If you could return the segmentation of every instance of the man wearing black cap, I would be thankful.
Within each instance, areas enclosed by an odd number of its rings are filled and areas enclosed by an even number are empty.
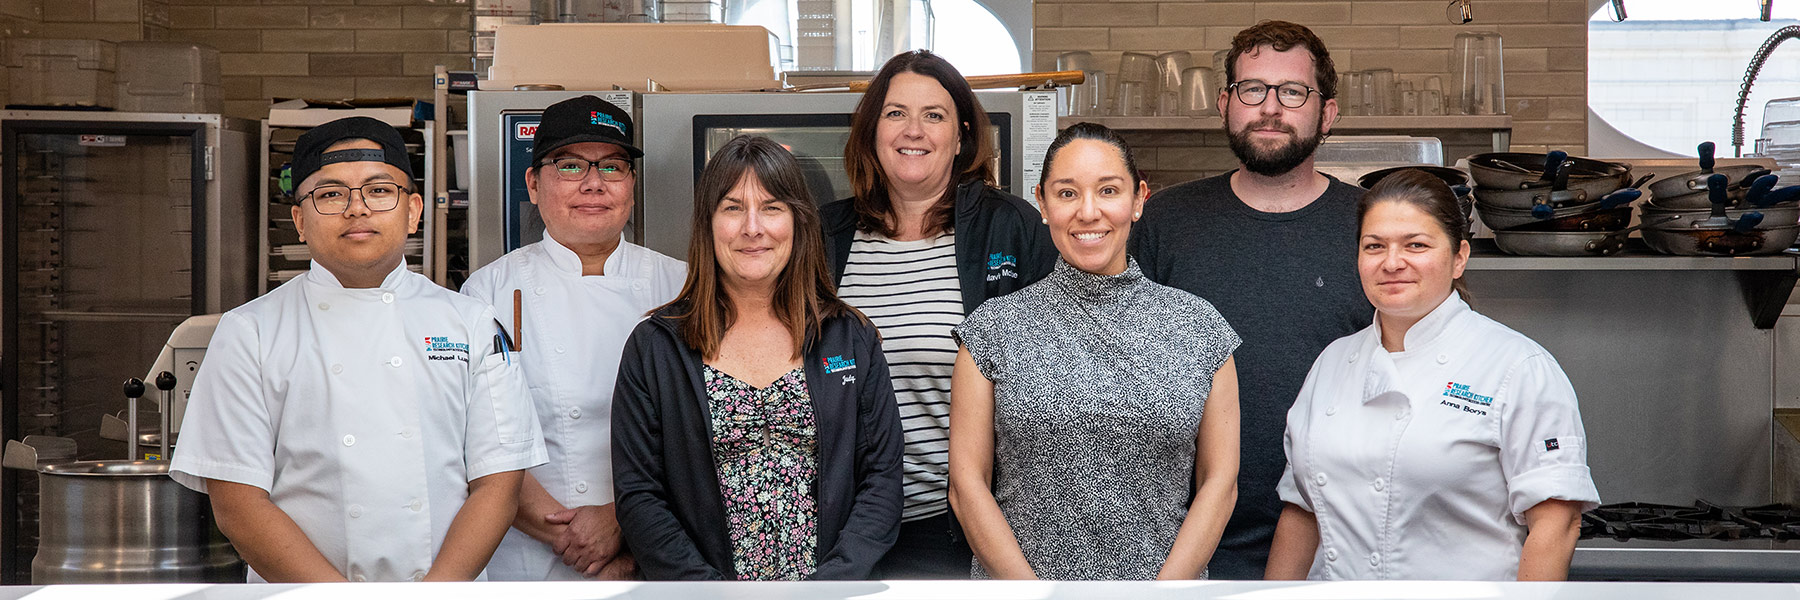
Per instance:
[[[196,379],[170,475],[180,483],[210,495],[219,526],[251,568],[250,582],[473,580],[479,577],[515,512],[522,471],[546,460],[522,375],[497,329],[493,310],[484,303],[443,289],[405,267],[403,244],[417,226],[423,207],[401,136],[393,128],[372,119],[353,117],[315,127],[297,140],[292,168],[294,221],[313,258],[311,271],[222,316]]]
[[[632,143],[632,121],[626,112],[590,94],[548,106],[534,137],[527,188],[545,223],[544,240],[514,251],[475,272],[461,290],[508,313],[516,304],[520,314],[522,363],[549,453],[549,463],[528,472],[521,487],[518,515],[489,565],[489,576],[496,580],[618,579],[631,576],[634,563],[624,551],[614,511],[609,428],[615,372],[626,340],[642,315],[674,298],[685,281],[684,263],[621,239],[634,203],[635,171],[632,161],[643,154]]]

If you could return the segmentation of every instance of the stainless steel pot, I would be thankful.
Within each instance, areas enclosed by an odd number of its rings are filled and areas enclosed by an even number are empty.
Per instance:
[[[32,584],[187,582],[244,582],[245,565],[215,525],[207,496],[187,489],[169,477],[167,461],[81,461],[46,465],[39,468],[39,549],[32,563]]]

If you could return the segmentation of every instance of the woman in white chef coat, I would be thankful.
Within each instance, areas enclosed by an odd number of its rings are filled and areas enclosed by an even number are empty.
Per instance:
[[[487,569],[491,580],[628,579],[634,563],[624,551],[613,504],[610,421],[614,380],[625,341],[643,314],[675,298],[686,276],[685,263],[621,239],[634,203],[634,160],[643,154],[632,144],[630,115],[603,99],[588,94],[553,104],[545,110],[534,138],[527,188],[547,227],[543,241],[515,250],[472,274],[461,291],[495,305],[510,335],[521,335],[519,354],[549,454],[549,463],[528,471],[521,486],[518,515]],[[518,304],[522,331],[515,331],[511,313]]]
[[[1365,194],[1359,205],[1359,272],[1364,292],[1377,311],[1374,325],[1329,345],[1315,362],[1289,415],[1284,447],[1290,464],[1277,488],[1284,505],[1268,565],[1268,579],[1379,579],[1564,580],[1579,533],[1580,514],[1600,502],[1585,459],[1585,437],[1573,388],[1553,357],[1530,339],[1470,309],[1459,289],[1471,247],[1462,237],[1467,224],[1453,192],[1437,178],[1416,170],[1388,176]]]
[[[313,258],[312,269],[264,296],[223,314],[195,380],[170,476],[189,488],[209,494],[219,527],[250,566],[250,582],[391,581],[477,580],[514,516],[522,471],[546,461],[524,383],[511,357],[496,342],[493,311],[486,303],[451,292],[408,270],[403,257],[405,238],[416,230],[422,210],[401,136],[392,127],[370,118],[355,117],[324,124],[299,136],[294,153],[294,221]]]

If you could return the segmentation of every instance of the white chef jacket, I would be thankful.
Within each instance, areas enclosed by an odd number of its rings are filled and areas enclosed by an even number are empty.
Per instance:
[[[468,483],[483,476],[540,465],[547,459],[517,361],[491,351],[497,331],[492,310],[485,303],[453,293],[400,265],[376,289],[345,289],[330,272],[314,263],[309,272],[222,316],[194,384],[170,475],[181,484],[204,493],[211,478],[267,489],[273,502],[292,518],[333,567],[354,581],[418,580],[425,576],[468,494]],[[252,570],[249,582],[265,581]]]
[[[513,289],[521,290],[524,335],[520,342],[524,373],[544,436],[550,462],[529,471],[553,498],[568,507],[613,503],[610,433],[610,414],[616,373],[627,337],[646,313],[674,299],[686,279],[685,263],[623,240],[604,264],[605,275],[583,277],[580,257],[547,234],[541,241],[515,250],[473,273],[461,291],[491,304],[509,332],[512,326]],[[513,528],[509,531],[487,567],[491,580],[580,580],[582,574],[563,564],[550,547]]]
[[[1598,505],[1599,497],[1587,467],[1585,438],[1574,390],[1554,358],[1532,340],[1475,312],[1455,293],[1406,332],[1403,352],[1389,353],[1381,346],[1379,323],[1330,344],[1316,360],[1289,415],[1284,444],[1289,464],[1277,488],[1281,499],[1314,513],[1321,537],[1308,579],[1411,579],[1514,580],[1526,531],[1523,513],[1547,498]]]

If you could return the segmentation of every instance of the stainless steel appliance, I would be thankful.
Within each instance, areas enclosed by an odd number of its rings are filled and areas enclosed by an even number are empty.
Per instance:
[[[694,184],[711,151],[738,134],[765,135],[789,147],[799,158],[818,201],[830,201],[850,195],[841,160],[851,114],[861,93],[648,93],[614,92],[601,96],[630,110],[639,125],[636,139],[645,153],[638,178],[638,200],[627,236],[635,242],[675,257],[686,256]],[[473,266],[485,265],[510,250],[541,239],[542,227],[526,195],[523,176],[529,159],[530,135],[538,114],[551,103],[593,91],[525,92],[470,92],[470,139],[473,147],[470,216],[470,259]],[[1053,91],[984,91],[976,92],[995,129],[1001,187],[1026,198],[1040,171],[1043,153],[1056,134],[1056,103]]]
[[[116,374],[138,372],[155,358],[175,327],[191,315],[222,312],[253,298],[256,196],[251,163],[258,131],[254,122],[203,114],[163,114],[74,111],[0,111],[0,117],[0,295],[0,379],[7,383],[0,397],[0,439],[49,434],[75,439],[84,459],[120,457],[125,450],[99,437],[100,416],[120,409]],[[9,470],[0,483],[0,582],[22,583],[37,541],[39,511],[37,478]]]

